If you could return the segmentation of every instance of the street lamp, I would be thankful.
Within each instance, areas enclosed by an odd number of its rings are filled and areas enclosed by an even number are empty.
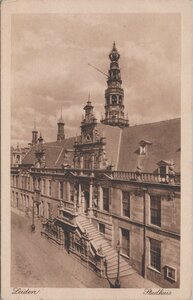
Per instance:
[[[121,246],[120,245],[120,241],[118,241],[117,244],[116,248],[117,252],[118,263],[117,268],[117,276],[114,284],[111,282],[108,276],[108,272],[107,267],[108,267],[106,257],[105,259],[105,263],[104,261],[105,266],[105,270],[106,276],[111,288],[119,288],[121,287],[120,278],[119,272],[120,268],[120,250]]]
[[[33,199],[33,203],[32,216],[32,223],[31,228],[33,233],[35,230],[34,217],[34,201]]]
[[[35,230],[35,214],[34,210],[35,212],[35,206],[34,208],[35,203],[38,205],[40,205],[40,190],[38,189],[37,188],[34,192],[34,198],[36,199],[33,199],[32,219],[32,223],[31,228],[33,233]]]
[[[117,270],[117,277],[115,281],[115,288],[119,288],[121,287],[120,280],[119,269],[120,271],[120,250],[121,246],[120,245],[120,241],[118,241],[117,244],[116,248],[117,252],[118,263]]]

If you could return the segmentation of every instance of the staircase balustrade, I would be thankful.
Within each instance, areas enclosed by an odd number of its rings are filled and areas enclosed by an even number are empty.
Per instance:
[[[104,266],[104,255],[98,251],[97,247],[94,244],[91,240],[89,235],[86,231],[80,224],[77,220],[77,228],[75,233],[70,234],[70,243],[69,252],[73,253],[75,255],[89,267],[92,269],[101,276],[104,276],[105,269]]]

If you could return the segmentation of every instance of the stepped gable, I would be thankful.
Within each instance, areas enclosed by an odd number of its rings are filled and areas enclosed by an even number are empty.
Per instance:
[[[61,167],[62,163],[67,163],[71,165],[73,161],[73,147],[75,139],[75,137],[71,137],[64,140],[60,142],[50,142],[43,144],[43,148],[45,151],[45,159],[46,167],[50,168]],[[35,154],[36,146],[32,146],[28,153],[26,155],[23,159],[22,164],[25,165],[33,165],[35,161]]]
[[[166,161],[171,161],[173,158],[175,172],[180,172],[180,146],[181,148],[180,139],[180,118],[169,120],[146,124],[138,125],[131,127],[123,129],[119,157],[118,170],[129,171],[136,171],[136,169],[139,157],[139,143],[144,140],[152,143],[147,146],[147,151],[144,156],[143,161],[142,172],[154,172],[157,168],[157,163],[163,160]]]

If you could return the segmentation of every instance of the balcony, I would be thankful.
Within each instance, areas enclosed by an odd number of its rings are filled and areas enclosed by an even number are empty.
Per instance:
[[[109,179],[116,180],[131,181],[160,184],[180,185],[181,176],[179,173],[173,174],[148,173],[127,172],[125,171],[114,171],[103,169],[104,170],[92,169],[79,169],[69,168],[64,170],[62,169],[50,168],[38,169],[35,168],[31,169],[32,174],[33,173],[51,174],[52,176],[53,174],[60,175],[65,175],[65,173],[69,171],[75,175],[73,176],[80,177],[96,177],[103,174],[108,175]]]
[[[143,173],[131,172],[117,171],[113,171],[112,174],[112,178],[116,180],[136,181],[143,182],[152,183],[165,184],[180,185],[180,174],[174,174],[176,175],[171,174],[167,174]]]

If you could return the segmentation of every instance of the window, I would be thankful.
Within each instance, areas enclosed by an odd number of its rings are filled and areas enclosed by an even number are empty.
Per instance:
[[[157,271],[161,271],[161,242],[153,239],[150,239],[150,266],[157,270]]]
[[[161,197],[159,196],[150,196],[150,202],[151,224],[158,226],[161,226]]]
[[[63,182],[59,182],[59,198],[62,199],[63,199]]]
[[[18,176],[16,176],[16,187],[18,187]]]
[[[51,187],[52,189],[52,183],[50,179],[48,182],[48,195],[51,196],[52,191]]]
[[[23,194],[21,192],[21,207],[23,207]]]
[[[14,196],[14,191],[12,191],[12,203],[14,206],[14,199],[15,201]]]
[[[107,188],[103,188],[103,210],[108,211],[109,211],[109,189]]]
[[[16,191],[16,206],[18,209],[19,205],[18,193]]]
[[[44,178],[42,181],[42,194],[45,194],[46,192],[46,180]]]
[[[28,179],[26,175],[25,177],[25,188],[27,191],[27,179]]]
[[[28,177],[27,186],[28,184],[28,190],[30,190],[30,177]]]
[[[166,166],[161,166],[160,165],[159,170],[160,175],[165,175],[166,173]]]
[[[177,277],[176,279],[176,269],[169,266],[166,266],[166,278],[172,280],[172,281],[176,281]]]
[[[131,255],[130,254],[130,232],[127,230],[122,228],[121,231],[121,253],[127,256]]]
[[[22,189],[24,189],[24,176],[22,176]]]
[[[74,200],[74,185],[72,184],[70,184],[70,201],[73,202]]]
[[[49,203],[47,203],[47,218],[49,219],[51,215],[51,204]]]
[[[26,201],[26,207],[29,208],[29,196],[27,196]]]
[[[20,155],[17,155],[16,158],[16,164],[20,164]]]
[[[35,178],[32,178],[32,191],[36,190],[35,189]]]
[[[39,177],[38,182],[38,188],[40,191],[40,186],[41,180]]]
[[[123,216],[130,217],[130,193],[126,191],[122,191],[122,212]]]
[[[91,160],[89,155],[85,155],[84,158],[84,169],[90,169],[91,167]]]
[[[140,155],[145,155],[146,153],[146,145],[141,145],[140,148]]]
[[[117,104],[117,96],[116,95],[112,95],[112,104]]]
[[[104,235],[105,233],[105,225],[101,223],[99,223],[99,232],[103,233]]]

